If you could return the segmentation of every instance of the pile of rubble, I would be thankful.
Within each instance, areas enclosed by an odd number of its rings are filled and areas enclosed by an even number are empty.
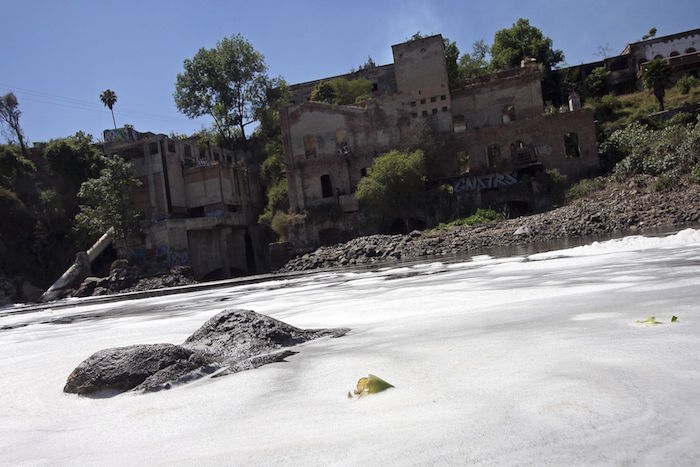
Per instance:
[[[621,184],[610,181],[605,189],[588,197],[547,212],[470,227],[452,227],[442,230],[414,231],[406,235],[375,235],[357,238],[343,244],[320,248],[315,251],[296,258],[288,262],[280,271],[299,271],[323,268],[414,260],[426,257],[462,255],[490,248],[522,245],[597,235],[624,234],[636,234],[654,229],[688,225],[700,222],[700,186],[694,184],[682,186],[666,191],[655,191],[653,186],[638,188],[633,182]]]

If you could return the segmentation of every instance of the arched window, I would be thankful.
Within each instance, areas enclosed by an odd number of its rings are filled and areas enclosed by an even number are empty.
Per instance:
[[[661,55],[656,54],[658,55],[654,56],[654,60],[659,59],[663,59],[663,56]]]
[[[692,47],[685,49],[685,53],[695,53],[696,51],[696,49]]]
[[[509,105],[505,107],[504,106],[502,113],[502,119],[503,123],[508,123],[516,120],[516,118],[515,109],[513,105]]]
[[[676,51],[672,51],[670,54],[671,57],[679,56],[680,54],[680,53]]]

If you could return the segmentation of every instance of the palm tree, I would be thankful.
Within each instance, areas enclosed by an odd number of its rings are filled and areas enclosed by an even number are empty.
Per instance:
[[[100,99],[105,106],[109,108],[112,113],[112,115],[115,131],[117,127],[116,122],[114,116],[113,107],[117,100],[117,97],[114,91],[108,89],[100,94]]]

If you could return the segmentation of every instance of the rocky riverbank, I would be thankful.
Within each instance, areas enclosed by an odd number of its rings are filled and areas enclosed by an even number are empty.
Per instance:
[[[494,247],[504,247],[572,238],[619,233],[636,233],[657,228],[667,228],[700,222],[700,186],[696,184],[681,185],[665,191],[657,191],[650,179],[646,185],[637,182],[617,183],[610,180],[604,189],[584,199],[580,199],[546,212],[469,227],[452,227],[440,230],[414,231],[407,235],[375,235],[357,238],[343,244],[320,248],[315,251],[296,258],[288,262],[280,271],[300,271],[325,268],[416,260],[426,256],[443,256],[458,255]]]
[[[157,274],[146,274],[141,268],[131,265],[125,260],[117,260],[112,266],[108,277],[87,277],[70,296],[77,297],[97,296],[128,292],[141,291],[186,285],[196,284],[191,268],[187,266],[176,266],[167,271],[163,271]]]

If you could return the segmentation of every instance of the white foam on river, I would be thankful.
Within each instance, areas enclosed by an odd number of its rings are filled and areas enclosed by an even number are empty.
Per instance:
[[[1,315],[0,329],[0,463],[52,465],[268,465],[387,464],[584,465],[599,464],[700,465],[700,231],[689,229],[668,237],[632,237],[525,257],[485,258],[458,263],[435,262],[370,271],[319,273],[301,277],[159,297],[99,304],[76,300],[75,306]],[[173,390],[144,395],[125,394],[109,399],[90,399],[62,393],[66,377],[78,363],[99,349],[123,345],[182,341],[211,316],[228,307],[246,307],[301,327],[351,327],[346,337],[307,342],[288,361],[216,379],[205,379]],[[395,389],[353,401],[345,397],[359,377],[373,373],[396,385]],[[635,323],[652,315],[665,324],[650,327]]]

